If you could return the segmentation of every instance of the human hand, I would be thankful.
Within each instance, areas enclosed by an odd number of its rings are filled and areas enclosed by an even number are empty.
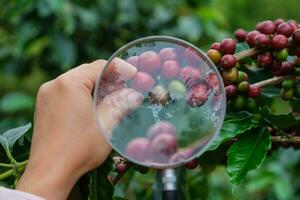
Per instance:
[[[109,154],[112,149],[101,133],[97,125],[91,92],[92,93],[97,78],[107,62],[103,60],[98,60],[89,64],[84,64],[67,72],[55,79],[42,85],[37,96],[34,123],[34,128],[30,156],[27,167],[18,184],[16,189],[35,194],[50,200],[55,200],[66,199],[69,193],[74,185],[82,175],[102,164]],[[97,107],[98,116],[101,123],[105,129],[113,129],[124,115],[137,107],[142,102],[143,96],[135,90],[124,87],[104,97]],[[128,79],[135,75],[136,70],[133,66],[121,61],[114,64],[121,69],[122,76]]]

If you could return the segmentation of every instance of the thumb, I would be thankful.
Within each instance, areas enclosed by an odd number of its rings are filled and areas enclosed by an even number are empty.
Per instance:
[[[102,101],[97,105],[97,114],[101,129],[102,129],[103,133],[107,134],[111,134],[113,130],[124,117],[130,112],[137,108],[142,103],[143,99],[144,98],[142,94],[133,89],[129,88],[123,88],[123,89],[113,92],[104,97]]]

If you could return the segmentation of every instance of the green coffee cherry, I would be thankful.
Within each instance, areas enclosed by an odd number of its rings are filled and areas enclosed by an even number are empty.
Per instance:
[[[284,80],[281,85],[282,88],[286,91],[292,89],[294,86],[294,82],[295,84],[294,80],[290,79],[286,79],[288,80]]]
[[[186,89],[185,85],[180,81],[176,80],[174,80],[170,82],[168,86],[169,94],[170,92],[170,97],[173,99],[179,99],[185,97]]]
[[[245,97],[244,97],[240,95],[238,95],[234,100],[233,104],[234,104],[235,109],[240,110],[243,108],[244,108],[245,104]]]
[[[274,54],[275,58],[278,60],[282,61],[286,61],[288,57],[288,50],[285,48],[279,51],[275,51]]]
[[[294,88],[294,97],[299,98],[300,98],[300,84],[297,84]]]
[[[300,67],[296,67],[298,68],[295,68],[295,73],[296,75],[300,75]]]
[[[238,77],[236,81],[238,83],[242,82],[243,81],[247,81],[248,80],[248,76],[247,73],[246,73],[242,71],[238,71]]]
[[[238,86],[238,91],[239,91],[243,93],[247,91],[249,87],[249,83],[247,81],[243,81],[239,83]]]
[[[291,99],[292,99],[292,98],[294,95],[294,89],[287,90],[287,91],[283,89],[281,91],[281,97],[282,99],[287,101]]]
[[[248,110],[253,111],[256,109],[256,103],[252,98],[248,98],[246,102],[246,106]]]

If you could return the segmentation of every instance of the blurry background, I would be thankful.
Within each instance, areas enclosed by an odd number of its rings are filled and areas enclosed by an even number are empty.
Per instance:
[[[253,29],[258,21],[262,20],[279,18],[300,20],[299,10],[300,6],[299,0],[202,0],[88,0],[35,0],[0,0],[0,134],[8,129],[32,120],[36,93],[40,85],[69,69],[82,63],[101,58],[107,59],[117,49],[128,42],[141,37],[158,34],[169,35],[181,38],[193,43],[202,49],[207,50],[211,43],[228,36],[232,36],[235,29],[241,27],[247,30]],[[203,171],[199,169],[189,172],[185,186],[190,199],[229,200],[239,199],[246,200],[300,199],[300,170],[299,159],[300,153],[290,149],[280,149],[269,157],[260,169],[250,173],[247,179],[242,185],[235,188],[234,193],[222,166]],[[117,196],[125,196],[130,199],[148,199],[151,193],[154,174],[151,173],[145,176],[129,173],[116,189]]]

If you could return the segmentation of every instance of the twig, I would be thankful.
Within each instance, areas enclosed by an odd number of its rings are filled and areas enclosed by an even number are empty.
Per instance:
[[[252,48],[245,50],[235,54],[234,55],[238,61],[244,59],[244,58],[253,56],[260,52],[262,50],[260,50],[256,48]]]
[[[287,79],[289,79],[300,80],[300,76],[288,75],[284,75],[286,76],[281,76],[275,77],[268,79],[255,83],[253,84],[260,86],[260,87],[264,87],[272,85],[276,85]]]

